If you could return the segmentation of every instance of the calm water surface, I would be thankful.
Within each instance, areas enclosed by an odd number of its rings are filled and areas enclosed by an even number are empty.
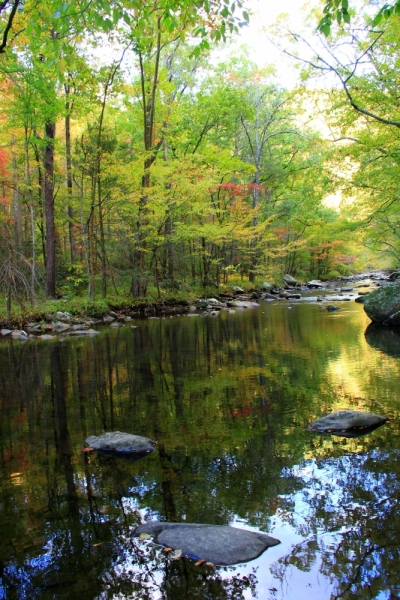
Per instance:
[[[3,340],[0,344],[0,599],[91,599],[126,598],[183,600],[256,598],[272,600],[333,599],[392,599],[400,597],[400,497],[399,408],[400,337],[394,331],[371,327],[361,305],[352,302],[342,303],[340,311],[332,314],[316,303],[263,302],[259,308],[213,317],[188,317],[134,322],[119,330],[104,329],[98,337],[22,343]],[[136,525],[148,519],[229,525],[269,533],[282,541],[253,562],[225,568],[196,567],[190,560],[170,561],[158,546],[130,537]],[[345,407],[386,414],[392,421],[372,433],[354,440],[308,433],[306,425],[319,416]],[[142,434],[158,440],[157,451],[140,461],[130,462],[80,452],[86,436],[114,430]]]

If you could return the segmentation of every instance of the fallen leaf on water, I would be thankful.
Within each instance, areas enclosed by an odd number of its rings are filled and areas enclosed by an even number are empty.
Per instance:
[[[103,542],[98,542],[100,543],[93,544],[93,547],[97,547],[101,545],[102,545]]]
[[[182,549],[176,549],[171,555],[171,556],[174,560],[178,560],[181,557],[182,553]]]
[[[85,447],[87,448],[82,448],[82,452],[86,453],[89,452],[93,451],[94,449],[91,447]]]
[[[170,547],[166,547],[168,548],[164,548],[163,551],[163,552],[167,553],[172,551],[173,549]]]
[[[139,535],[139,539],[141,540],[145,540],[151,538],[151,535],[147,533],[142,533]]]
[[[10,478],[12,478],[21,476],[21,473],[17,472],[10,474]]]
[[[191,553],[187,554],[186,553],[185,557],[195,561],[199,560],[199,557],[193,554],[189,554]]]
[[[195,563],[195,566],[199,566],[205,563],[206,561],[206,559],[202,558],[204,559],[201,559]]]
[[[206,566],[213,567],[214,565],[214,563],[210,562],[206,562]]]

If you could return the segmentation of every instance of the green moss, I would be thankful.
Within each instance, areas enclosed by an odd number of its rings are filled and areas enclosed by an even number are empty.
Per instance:
[[[364,307],[366,313],[374,322],[384,322],[391,315],[400,310],[400,283],[394,283],[380,288],[371,293],[370,295],[365,298]]]

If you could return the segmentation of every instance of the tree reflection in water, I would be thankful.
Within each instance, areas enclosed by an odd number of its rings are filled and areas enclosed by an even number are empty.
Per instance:
[[[257,597],[257,578],[254,569],[249,568],[249,573],[245,575],[238,573],[235,566],[217,569],[204,565],[196,566],[193,560],[186,558],[175,560],[168,558],[161,548],[154,546],[151,542],[145,543],[130,538],[124,541],[126,560],[115,566],[112,572],[108,571],[103,577],[104,588],[98,599],[129,597],[153,600],[164,598],[171,598],[178,600],[210,599],[215,600],[235,600],[246,597]]]

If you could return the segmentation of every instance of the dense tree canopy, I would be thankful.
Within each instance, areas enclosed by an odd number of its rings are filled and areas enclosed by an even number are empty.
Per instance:
[[[353,17],[352,29],[339,29],[310,56],[313,40],[304,39],[308,54],[298,54],[308,65],[308,77],[312,71],[334,75],[323,91],[285,90],[272,67],[260,69],[242,52],[215,66],[209,59],[213,45],[238,29],[250,18],[242,2],[219,3],[161,0],[79,3],[48,0],[39,3],[6,1],[0,5],[1,50],[0,77],[2,108],[0,127],[1,241],[0,260],[16,274],[14,289],[4,287],[7,298],[35,297],[43,288],[48,297],[67,292],[87,294],[92,299],[114,293],[143,297],[149,294],[161,297],[164,289],[178,289],[183,285],[218,285],[238,276],[253,283],[287,272],[304,278],[325,277],[346,272],[354,262],[361,267],[365,259],[354,247],[354,230],[360,231],[360,239],[370,250],[389,251],[396,260],[399,255],[397,239],[397,140],[400,120],[397,109],[398,18],[394,13],[379,32]],[[313,122],[315,101],[323,102],[326,121],[334,134],[329,139]],[[344,198],[351,188],[348,214],[332,207],[325,199],[339,190]],[[352,176],[337,177],[344,160]],[[299,44],[302,39],[296,32],[291,37]],[[343,45],[347,45],[347,60],[343,60]]]

